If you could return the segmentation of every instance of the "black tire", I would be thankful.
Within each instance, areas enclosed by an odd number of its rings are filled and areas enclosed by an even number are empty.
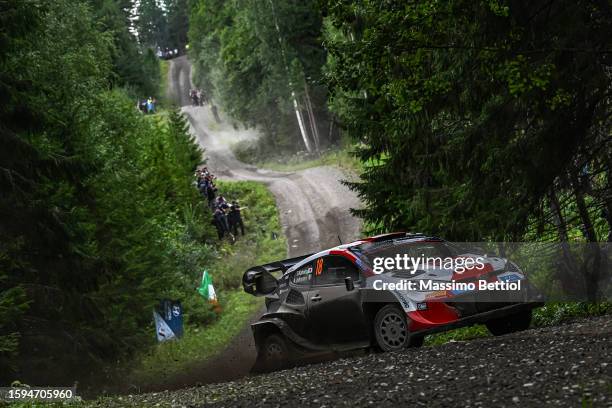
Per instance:
[[[260,350],[260,356],[261,362],[265,370],[277,370],[283,368],[288,363],[289,355],[289,348],[285,339],[283,336],[276,334],[271,334],[265,338],[265,339]]]
[[[529,328],[532,318],[532,309],[501,318],[491,320],[486,322],[486,326],[490,333],[496,336],[498,336],[525,330]]]
[[[379,348],[384,352],[391,351],[397,351],[405,348],[409,346],[411,341],[408,322],[405,312],[395,305],[386,305],[379,310],[375,316],[373,328],[376,342]]]

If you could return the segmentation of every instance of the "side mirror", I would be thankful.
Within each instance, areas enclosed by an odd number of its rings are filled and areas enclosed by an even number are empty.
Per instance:
[[[355,288],[354,283],[351,277],[345,277],[344,280],[347,292],[348,291],[353,291]]]

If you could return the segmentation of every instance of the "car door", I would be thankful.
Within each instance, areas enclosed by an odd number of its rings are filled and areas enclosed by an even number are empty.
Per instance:
[[[331,255],[319,258],[314,261],[315,276],[312,286],[307,296],[308,308],[308,319],[315,341],[326,344],[333,344],[364,340],[368,338],[368,334],[365,317],[362,308],[359,286],[361,282],[359,271],[352,262],[344,257],[336,255]],[[356,288],[348,292],[345,283],[345,277],[352,277]]]

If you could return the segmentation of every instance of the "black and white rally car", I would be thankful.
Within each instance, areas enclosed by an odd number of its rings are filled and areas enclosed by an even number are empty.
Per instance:
[[[529,283],[517,265],[503,258],[480,256],[480,263],[472,262],[470,268],[447,267],[424,262],[419,268],[376,271],[376,258],[390,258],[412,254],[442,257],[453,260],[462,260],[462,266],[478,258],[477,254],[468,253],[458,247],[439,238],[407,233],[395,233],[367,238],[313,254],[253,267],[246,271],[243,277],[243,287],[246,292],[257,296],[265,296],[266,312],[252,327],[258,353],[256,369],[276,369],[320,352],[342,352],[373,347],[383,351],[422,346],[425,335],[480,323],[484,323],[493,335],[500,335],[529,328],[533,308],[542,305],[542,297]],[[495,286],[514,285],[514,290],[493,290]]]

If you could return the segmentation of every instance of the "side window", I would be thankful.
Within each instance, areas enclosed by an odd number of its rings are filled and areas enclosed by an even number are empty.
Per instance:
[[[358,282],[360,279],[359,271],[354,264],[343,256],[332,255],[317,259],[315,262],[315,285],[335,285],[344,284],[344,277],[351,277],[354,282]]]
[[[314,273],[313,268],[313,263],[309,262],[301,267],[297,270],[293,272],[291,278],[291,282],[296,285],[303,286],[310,286],[312,282]]]

